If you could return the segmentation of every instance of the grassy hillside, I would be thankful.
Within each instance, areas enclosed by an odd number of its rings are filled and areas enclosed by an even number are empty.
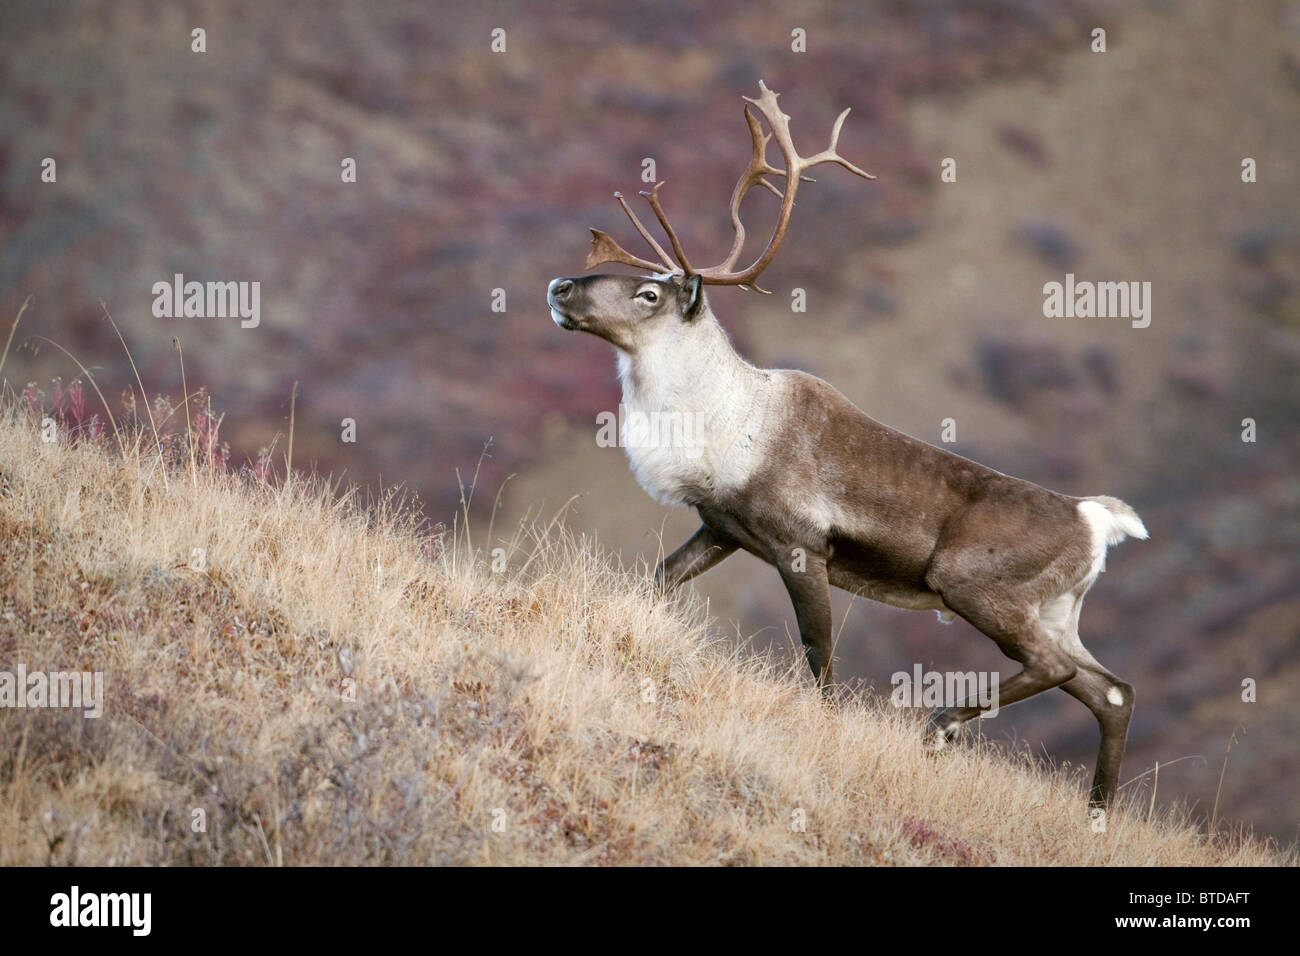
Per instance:
[[[0,709],[0,864],[160,864],[1272,864],[1286,861],[1273,847],[1222,832],[1212,837],[1144,806],[1116,809],[1101,834],[1088,825],[1080,768],[1058,770],[994,754],[971,736],[938,758],[919,747],[919,718],[870,700],[823,706],[803,673],[782,673],[769,661],[730,653],[708,633],[705,609],[688,597],[666,604],[647,594],[643,575],[614,567],[593,546],[553,524],[523,526],[508,540],[469,541],[460,526],[423,532],[417,514],[390,494],[364,508],[355,496],[296,478],[288,484],[222,472],[174,443],[163,467],[148,429],[124,438],[124,454],[108,428],[101,439],[42,441],[38,421],[12,399],[0,407],[0,669],[103,671],[107,705],[98,720],[65,710]]]

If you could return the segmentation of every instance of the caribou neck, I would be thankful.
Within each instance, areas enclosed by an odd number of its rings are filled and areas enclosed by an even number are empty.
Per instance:
[[[769,373],[752,365],[736,352],[724,330],[707,307],[689,326],[682,326],[671,334],[654,337],[633,353],[618,349],[618,368],[624,403],[628,408],[649,412],[688,412],[702,415],[718,424],[746,414],[771,382]]]

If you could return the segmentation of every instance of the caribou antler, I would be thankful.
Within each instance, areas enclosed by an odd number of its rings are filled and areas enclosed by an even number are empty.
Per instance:
[[[766,294],[754,281],[771,262],[785,236],[799,183],[816,181],[803,174],[819,164],[834,163],[867,180],[876,178],[837,154],[837,145],[841,128],[850,110],[844,110],[835,121],[828,148],[810,157],[801,157],[794,146],[789,127],[790,117],[779,109],[776,94],[760,79],[760,96],[757,100],[746,97],[745,116],[751,135],[753,151],[749,165],[738,181],[731,197],[730,216],[735,238],[727,257],[716,266],[695,270],[689,263],[658,199],[658,191],[665,184],[657,182],[649,193],[642,190],[669,239],[676,259],[676,264],[638,219],[619,192],[615,196],[639,233],[659,257],[658,263],[631,255],[604,232],[593,228],[593,248],[587,259],[587,269],[606,262],[615,262],[663,273],[698,274],[705,284],[742,286]],[[772,192],[782,201],[776,228],[759,257],[745,269],[734,271],[743,249],[746,233],[739,212],[744,197],[753,188],[760,185]],[[774,137],[782,154],[786,169],[779,169],[766,162],[766,146]],[[766,176],[780,176],[786,179],[785,190],[778,189]],[[751,106],[765,119],[771,132],[765,135],[761,123]]]

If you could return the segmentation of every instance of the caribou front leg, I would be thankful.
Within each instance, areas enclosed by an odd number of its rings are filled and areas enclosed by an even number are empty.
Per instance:
[[[662,591],[668,591],[708,570],[732,554],[737,548],[736,544],[721,536],[707,525],[702,525],[688,541],[660,562],[655,572],[656,586]]]
[[[828,700],[833,700],[834,686],[833,667],[832,615],[830,602],[828,575],[824,556],[807,553],[804,549],[784,549],[776,563],[793,604],[807,660],[823,696]]]

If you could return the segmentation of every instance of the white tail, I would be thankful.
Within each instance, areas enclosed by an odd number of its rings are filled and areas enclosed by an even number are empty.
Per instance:
[[[1128,537],[1148,539],[1148,532],[1138,515],[1128,504],[1116,498],[1107,496],[1093,496],[1080,503],[1080,510],[1094,527],[1098,528],[1107,545],[1116,545]]]

